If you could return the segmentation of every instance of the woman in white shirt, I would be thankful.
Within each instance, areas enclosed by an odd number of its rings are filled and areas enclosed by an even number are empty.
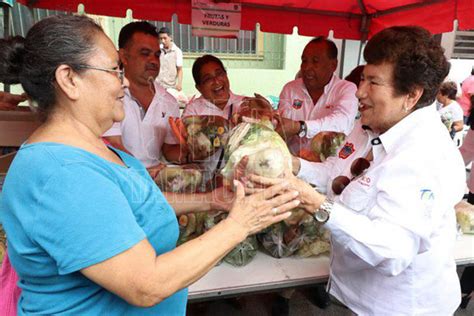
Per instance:
[[[456,236],[454,205],[463,197],[465,176],[462,158],[447,133],[434,107],[428,106],[434,102],[439,87],[448,72],[449,65],[439,44],[434,41],[429,32],[419,27],[392,27],[383,30],[371,38],[364,51],[365,65],[357,93],[361,118],[336,156],[321,163],[313,163],[295,158],[294,171],[302,180],[288,174],[286,178],[299,193],[304,209],[331,231],[332,253],[329,286],[330,293],[355,313],[361,315],[452,315],[460,303],[460,289],[453,253]],[[268,185],[284,180],[250,176],[252,181]],[[314,183],[321,195],[305,182]]]
[[[456,102],[457,88],[456,83],[451,81],[447,81],[442,84],[436,98],[441,105],[441,106],[438,110],[442,121],[449,130],[451,135],[454,136],[455,133],[463,130],[463,111],[460,105]]]

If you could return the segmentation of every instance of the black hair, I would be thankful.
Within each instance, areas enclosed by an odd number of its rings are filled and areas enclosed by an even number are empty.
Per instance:
[[[198,58],[197,58],[193,64],[192,70],[192,74],[196,85],[198,85],[201,83],[200,72],[203,66],[209,63],[214,63],[218,64],[226,73],[226,70],[221,60],[218,58],[212,55],[204,55]]]
[[[167,27],[161,27],[158,32],[158,34],[166,34],[170,36],[171,34],[170,29]]]
[[[450,65],[444,55],[444,50],[426,29],[416,26],[397,26],[386,28],[375,35],[369,40],[364,50],[364,57],[368,64],[378,65],[386,62],[394,65],[393,77],[394,87],[396,95],[402,95],[410,93],[418,87],[423,89],[423,93],[416,106],[417,109],[429,105],[433,103],[438,92],[440,85],[449,72]]]
[[[327,55],[329,59],[337,59],[338,55],[338,51],[337,47],[333,41],[326,38],[327,37],[322,36],[318,36],[318,37],[313,38],[306,46],[310,45],[308,44],[324,43],[326,44],[327,50]]]
[[[144,21],[139,21],[137,22],[132,22],[124,26],[121,30],[119,34],[118,44],[120,48],[124,48],[128,44],[135,33],[142,33],[153,36],[158,39],[158,34],[155,26],[148,22]]]
[[[36,103],[41,118],[45,120],[56,103],[55,70],[61,65],[68,65],[77,72],[82,72],[80,65],[85,64],[95,49],[94,41],[98,33],[103,33],[102,28],[91,19],[85,16],[64,15],[60,16],[52,16],[44,19],[35,24],[28,32],[25,38],[18,36],[4,39],[0,39],[0,82],[7,84],[15,84],[20,83],[29,98]]]

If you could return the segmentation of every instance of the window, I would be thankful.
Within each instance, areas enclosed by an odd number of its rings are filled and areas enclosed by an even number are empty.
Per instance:
[[[455,39],[453,51],[452,58],[469,59],[474,59],[474,29],[469,31],[456,31],[455,35]]]
[[[240,31],[239,34],[238,39],[229,39],[205,37],[196,37],[192,35],[191,25],[182,24],[178,24],[176,15],[174,15],[171,22],[151,22],[159,28],[165,26],[169,28],[173,36],[174,42],[182,49],[183,53],[197,53],[201,54],[205,53],[216,54],[229,54],[252,55],[257,54],[257,31]]]

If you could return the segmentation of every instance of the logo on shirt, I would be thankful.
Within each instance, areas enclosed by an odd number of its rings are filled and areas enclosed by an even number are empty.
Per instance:
[[[326,109],[330,109],[334,107],[333,105],[327,104],[327,106],[326,104],[324,108]]]
[[[294,99],[293,102],[292,107],[295,109],[299,109],[301,108],[303,104],[303,100],[298,99]]]
[[[339,152],[338,157],[339,155],[339,158],[345,159],[347,158],[355,151],[354,146],[352,143],[346,142],[342,148]]]
[[[162,112],[162,118],[165,118],[166,114],[166,112]]]

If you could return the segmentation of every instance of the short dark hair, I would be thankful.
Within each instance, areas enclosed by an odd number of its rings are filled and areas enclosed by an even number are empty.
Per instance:
[[[68,65],[77,72],[82,72],[80,65],[86,63],[95,49],[95,39],[98,33],[104,34],[102,28],[91,19],[85,16],[64,15],[62,16],[51,16],[36,23],[28,32],[25,38],[18,36],[12,38],[0,39],[0,82],[8,84],[21,84],[28,97],[36,103],[41,119],[45,120],[51,112],[57,101],[57,94],[55,84],[55,71],[61,65]]]
[[[161,27],[158,32],[158,34],[164,34],[171,35],[170,29],[167,27]]]
[[[204,55],[198,58],[197,58],[193,64],[192,70],[192,74],[196,85],[198,85],[201,83],[200,72],[203,66],[209,63],[215,63],[221,66],[221,68],[225,71],[226,71],[225,67],[220,59],[212,55]]]
[[[395,26],[383,30],[373,36],[368,42],[364,50],[364,57],[368,64],[378,65],[386,62],[393,64],[394,70],[393,77],[395,93],[398,95],[408,94],[418,87],[423,88],[423,93],[416,106],[417,109],[432,104],[434,101],[440,85],[449,72],[450,66],[444,55],[444,50],[426,29],[416,26]]]
[[[308,44],[324,43],[326,44],[327,50],[327,54],[328,58],[333,59],[337,59],[338,55],[338,51],[337,47],[333,41],[326,38],[327,37],[322,36],[318,36],[318,37],[313,38],[306,46],[310,45]]]
[[[362,73],[364,68],[364,65],[358,65],[351,71],[349,75],[347,75],[344,79],[347,81],[353,82],[356,86],[360,86],[359,85],[361,78]]]
[[[143,33],[157,38],[159,37],[155,26],[148,22],[144,21],[138,21],[136,22],[132,22],[124,26],[121,30],[119,34],[119,38],[118,42],[119,48],[124,48],[128,44],[135,33]]]
[[[442,94],[440,95],[446,96],[450,99],[452,100],[456,100],[457,90],[457,86],[455,82],[451,81],[446,81],[441,84],[439,91]]]

